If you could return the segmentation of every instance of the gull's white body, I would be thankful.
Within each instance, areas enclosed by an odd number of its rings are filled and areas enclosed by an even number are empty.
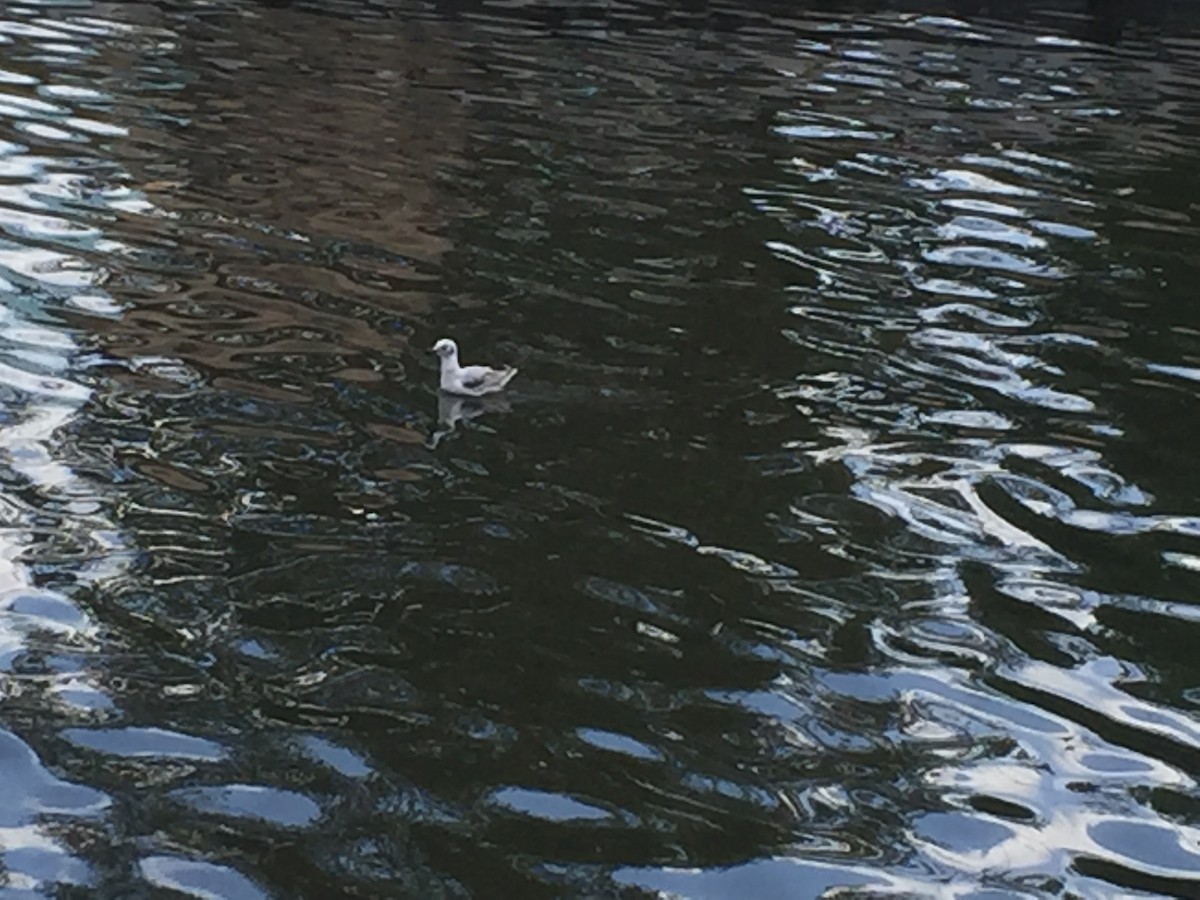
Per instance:
[[[501,391],[517,373],[517,369],[510,366],[499,369],[479,365],[461,366],[458,357],[458,348],[454,341],[447,339],[441,339],[434,345],[433,350],[440,358],[440,387],[442,391],[461,396],[478,397]]]

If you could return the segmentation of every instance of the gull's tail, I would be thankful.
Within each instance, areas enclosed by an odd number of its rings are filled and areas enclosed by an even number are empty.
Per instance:
[[[506,386],[518,372],[518,368],[509,366],[500,372],[500,376],[498,380],[498,385],[501,389]]]

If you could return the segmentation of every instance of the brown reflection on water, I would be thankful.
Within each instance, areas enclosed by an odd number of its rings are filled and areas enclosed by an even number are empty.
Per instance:
[[[109,285],[126,306],[123,315],[95,323],[105,351],[120,359],[176,360],[205,373],[218,385],[266,398],[302,401],[306,392],[287,372],[306,373],[305,380],[371,382],[403,376],[401,355],[414,320],[429,314],[443,258],[453,249],[445,224],[472,214],[444,185],[453,179],[467,143],[464,105],[448,86],[465,82],[456,51],[433,22],[410,28],[395,21],[367,35],[353,23],[288,9],[249,7],[172,20],[171,51],[153,66],[171,86],[154,105],[171,116],[116,143],[149,207],[123,223],[141,238],[139,250],[113,267]]]

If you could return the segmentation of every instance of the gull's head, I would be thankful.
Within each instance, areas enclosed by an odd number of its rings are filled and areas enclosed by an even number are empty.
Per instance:
[[[457,355],[458,349],[456,343],[452,340],[444,338],[437,341],[431,349],[433,353],[444,359]]]

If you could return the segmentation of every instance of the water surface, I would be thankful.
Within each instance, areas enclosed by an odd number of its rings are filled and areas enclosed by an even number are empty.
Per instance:
[[[220,0],[209,3],[9,3],[0,14],[0,675],[0,839],[6,897],[524,897],[1108,896],[1200,893],[1199,477],[1200,322],[1195,313],[1200,196],[1200,19],[1185,4],[1015,3],[1004,20],[970,3],[577,6]],[[451,334],[469,359],[521,366],[509,396],[485,404],[439,399],[429,345]]]

